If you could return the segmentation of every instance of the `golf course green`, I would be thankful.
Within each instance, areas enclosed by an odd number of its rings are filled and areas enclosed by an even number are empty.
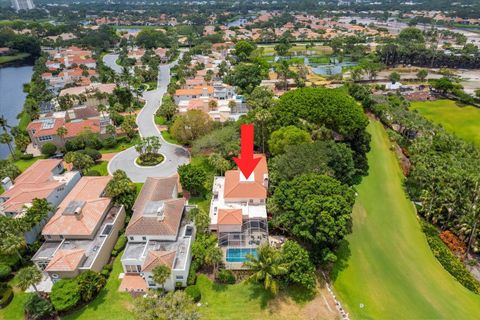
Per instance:
[[[372,121],[367,129],[372,136],[371,150],[368,157],[370,167],[369,174],[358,187],[358,195],[353,214],[353,233],[347,237],[348,246],[344,246],[340,253],[341,258],[335,267],[332,279],[336,293],[353,319],[478,319],[480,312],[480,297],[464,288],[441,266],[432,253],[421,230],[414,208],[402,188],[402,174],[395,155],[390,149],[391,145],[384,129],[378,121]]]
[[[429,101],[411,102],[411,109],[417,111],[426,118],[434,123],[442,125],[447,131],[453,133],[469,142],[470,142],[480,145],[480,109],[473,106],[459,106],[456,101],[450,100],[438,100],[434,101]]]

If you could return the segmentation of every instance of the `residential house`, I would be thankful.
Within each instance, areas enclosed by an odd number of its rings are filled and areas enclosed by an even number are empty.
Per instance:
[[[29,123],[27,127],[27,131],[34,147],[40,148],[45,144],[50,142],[54,144],[58,147],[63,147],[68,140],[72,139],[82,132],[87,130],[91,132],[100,134],[101,136],[106,134],[106,128],[110,123],[109,115],[100,115],[94,107],[82,106],[63,111],[45,115]],[[62,127],[66,128],[66,134],[62,136],[58,135],[58,129]]]
[[[253,158],[260,159],[258,165],[247,179],[240,170],[230,170],[225,172],[225,176],[215,176],[213,186],[213,195],[210,206],[210,222],[209,229],[218,234],[219,244],[224,253],[224,259],[226,267],[232,269],[241,269],[248,253],[255,254],[257,246],[268,242],[268,231],[266,203],[268,184],[268,170],[265,155],[255,154]]]
[[[125,232],[128,242],[121,260],[125,274],[120,287],[120,291],[145,291],[149,288],[158,288],[163,284],[158,284],[153,281],[152,274],[153,269],[159,265],[167,265],[171,270],[171,275],[164,285],[165,290],[172,290],[176,287],[186,287],[192,255],[191,251],[195,233],[194,223],[188,222],[186,202],[185,198],[178,198],[178,175],[167,178],[148,177],[133,207],[133,214]]]
[[[37,161],[20,175],[13,182],[8,176],[2,180],[2,186],[5,191],[0,196],[0,215],[15,218],[21,218],[27,209],[35,198],[41,199],[45,199],[55,208],[66,196],[71,189],[76,185],[80,178],[80,173],[76,171],[69,171],[65,172],[62,160],[54,159],[46,159]],[[25,238],[29,244],[34,242],[43,227],[53,213],[49,213],[46,218],[24,234]]]
[[[114,205],[111,198],[105,196],[105,189],[112,176],[102,177],[82,177],[78,183],[61,203],[53,216],[43,229],[42,234],[46,240],[31,260],[55,282],[62,278],[71,278],[86,270],[91,270],[99,272],[108,261],[120,230],[124,227],[125,215],[125,210],[123,206]]]

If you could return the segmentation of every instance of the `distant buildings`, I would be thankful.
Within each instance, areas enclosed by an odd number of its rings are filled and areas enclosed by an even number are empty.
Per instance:
[[[12,9],[13,7],[16,11],[23,10],[30,10],[35,8],[35,6],[33,2],[33,0],[11,0],[11,1]]]

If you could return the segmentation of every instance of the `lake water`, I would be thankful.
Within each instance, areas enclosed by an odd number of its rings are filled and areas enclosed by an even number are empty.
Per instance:
[[[23,91],[23,84],[30,82],[33,71],[33,66],[21,66],[17,67],[11,66],[13,67],[0,68],[0,114],[6,118],[9,125],[14,126],[18,124],[17,114],[21,112],[26,95]],[[0,144],[0,159],[5,159],[9,154],[8,146],[4,144]]]

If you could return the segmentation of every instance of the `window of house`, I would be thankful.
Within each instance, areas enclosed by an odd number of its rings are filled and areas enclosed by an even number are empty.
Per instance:
[[[133,236],[128,237],[131,238],[129,239],[133,241],[134,239],[134,237]]]
[[[181,275],[177,275],[176,278],[176,280],[182,280],[185,278]]]
[[[64,190],[64,187],[59,187],[58,189],[57,187],[57,192],[60,192]]]
[[[145,241],[147,240],[146,237],[142,237],[142,240]]]
[[[52,136],[50,135],[45,135],[47,136],[42,136],[38,137],[38,140],[41,141],[48,141],[52,140]]]
[[[155,282],[149,281],[148,280],[148,284],[151,288],[152,287],[156,285]]]

